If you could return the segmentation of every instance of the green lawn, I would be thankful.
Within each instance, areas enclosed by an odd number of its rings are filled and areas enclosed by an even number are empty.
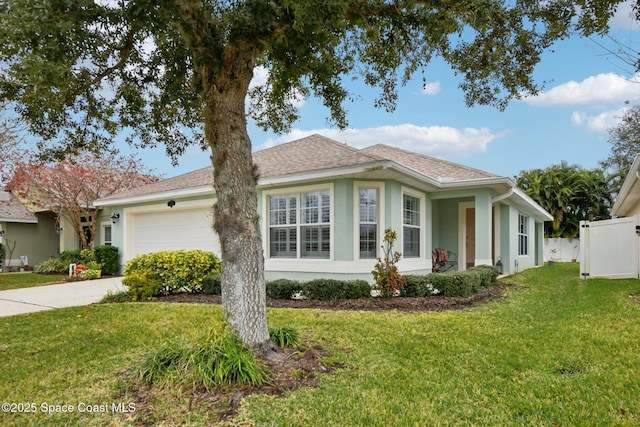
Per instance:
[[[333,350],[332,360],[344,363],[346,367],[322,378],[319,387],[299,390],[282,397],[254,396],[245,399],[232,425],[317,426],[435,426],[496,425],[561,426],[640,425],[640,308],[628,296],[640,292],[640,280],[579,280],[577,265],[562,264],[528,271],[512,279],[527,287],[510,291],[504,299],[468,311],[436,313],[346,312],[282,309],[268,311],[269,323],[275,326],[294,325],[306,339]],[[128,303],[81,307],[0,318],[0,402],[33,403],[36,413],[0,413],[0,425],[213,425],[216,421],[205,400],[192,401],[176,390],[149,394],[143,424],[140,405],[132,414],[87,412],[87,407],[129,404],[123,375],[140,361],[144,354],[177,337],[190,338],[198,335],[206,325],[220,320],[220,307],[177,304]],[[48,405],[71,405],[72,413],[43,414]]]
[[[38,286],[49,284],[63,282],[69,277],[66,275],[48,275],[29,273],[0,273],[0,291],[5,290]]]

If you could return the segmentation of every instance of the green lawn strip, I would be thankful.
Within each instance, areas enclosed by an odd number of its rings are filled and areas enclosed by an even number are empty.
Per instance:
[[[69,277],[66,275],[47,275],[31,273],[0,273],[0,291],[4,290],[33,287],[50,284],[63,282]]]
[[[628,299],[628,294],[640,292],[640,281],[579,280],[576,265],[528,271],[515,279],[528,287],[510,292],[508,299],[469,311],[430,314],[376,313],[321,314],[313,327],[315,336],[349,350],[344,356],[351,369],[324,379],[322,388],[293,393],[286,399],[253,397],[243,406],[240,419],[253,419],[260,425],[460,425],[637,425],[640,420],[640,405],[635,397],[640,391],[640,331],[637,325],[640,318],[640,309]],[[297,317],[282,322],[295,323]]]
[[[579,280],[577,265],[559,265],[528,271],[512,279],[526,287],[509,291],[504,299],[470,310],[438,313],[360,312],[268,309],[270,326],[294,326],[304,339],[334,351],[327,363],[342,363],[345,367],[329,375],[321,375],[320,386],[287,393],[284,397],[252,396],[245,398],[233,423],[251,425],[298,426],[519,425],[640,425],[640,308],[628,296],[640,292],[640,280]],[[191,339],[220,318],[220,307],[204,305],[139,303],[102,305],[50,311],[0,319],[0,401],[63,404],[129,402],[133,395],[124,391],[122,373],[139,363],[145,353],[177,339]],[[152,390],[145,402],[134,414],[0,414],[0,425],[128,425],[143,421],[166,425],[213,425],[218,419],[208,400],[189,401],[189,395],[174,389]]]

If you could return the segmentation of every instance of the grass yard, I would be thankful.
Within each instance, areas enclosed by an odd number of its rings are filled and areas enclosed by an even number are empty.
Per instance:
[[[55,283],[59,283],[64,281],[69,277],[66,275],[48,275],[29,273],[0,273],[0,291],[5,290],[23,288],[38,286]]]
[[[526,287],[512,290],[501,300],[471,310],[434,313],[372,312],[344,312],[286,309],[268,309],[269,323],[275,326],[294,326],[310,342],[320,344],[334,353],[330,360],[345,364],[345,368],[322,377],[319,387],[299,390],[280,397],[254,395],[245,399],[230,425],[289,426],[404,426],[427,425],[633,426],[640,423],[640,307],[628,295],[640,293],[640,280],[579,280],[577,265],[561,264],[527,271],[512,280]],[[177,337],[188,339],[197,336],[206,325],[220,320],[220,307],[208,305],[130,303],[88,306],[0,318],[0,402],[11,403],[24,413],[0,413],[0,426],[51,425],[214,425],[218,421],[205,399],[193,400],[178,390],[156,390],[148,396],[143,421],[140,407],[131,413],[113,412],[113,408],[128,409],[132,396],[123,378],[142,358],[144,354]]]

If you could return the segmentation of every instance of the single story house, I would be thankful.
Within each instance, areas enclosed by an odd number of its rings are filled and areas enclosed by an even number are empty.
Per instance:
[[[319,135],[313,135],[254,153],[254,161],[259,170],[258,196],[265,260],[265,275],[268,280],[285,277],[304,280],[318,277],[371,279],[371,272],[381,251],[384,230],[389,226],[398,233],[395,250],[403,254],[398,266],[403,273],[425,273],[432,272],[435,248],[455,252],[455,268],[462,270],[475,265],[501,263],[506,274],[543,264],[543,222],[552,220],[551,215],[515,186],[514,180],[461,165],[385,145],[357,149]],[[211,168],[205,168],[96,200],[95,204],[111,211],[118,219],[111,229],[113,245],[119,246],[123,265],[138,254],[175,249],[201,249],[219,253],[219,242],[212,226],[215,195]]]

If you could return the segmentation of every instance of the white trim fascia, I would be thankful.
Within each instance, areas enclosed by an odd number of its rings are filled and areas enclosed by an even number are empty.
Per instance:
[[[618,216],[618,212],[622,207],[635,183],[636,180],[640,178],[637,175],[640,168],[640,153],[636,155],[627,175],[624,180],[611,211],[611,216]]]
[[[526,202],[529,207],[531,207],[534,214],[538,214],[540,218],[546,221],[553,221],[553,216],[542,207],[538,204],[529,196],[525,192],[520,189],[516,187],[514,190],[514,195],[518,197],[525,202]]]
[[[465,188],[484,187],[490,185],[505,185],[509,187],[514,187],[515,185],[512,179],[505,177],[493,177],[489,178],[483,178],[468,180],[460,180],[448,182],[441,182],[439,183],[442,189],[454,189]]]
[[[38,223],[37,217],[36,219],[24,219],[8,218],[4,218],[0,217],[0,222],[11,223],[29,223],[34,224]]]
[[[132,204],[148,202],[153,202],[165,200],[173,198],[191,197],[198,196],[215,196],[215,192],[212,186],[206,185],[207,186],[202,186],[172,190],[138,196],[126,197],[110,199],[97,200],[93,203],[97,206],[113,206],[127,204]]]

